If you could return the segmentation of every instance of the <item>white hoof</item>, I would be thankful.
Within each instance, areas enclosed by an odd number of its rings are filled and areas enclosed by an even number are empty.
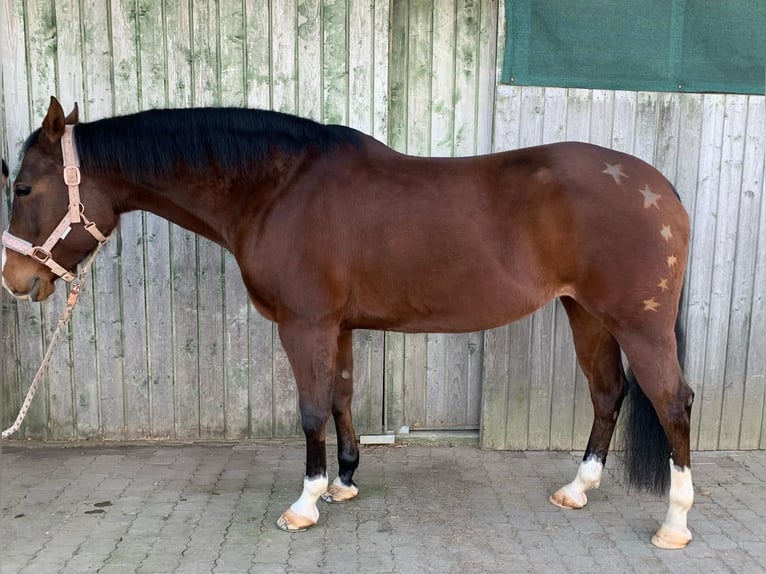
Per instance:
[[[277,526],[281,529],[288,532],[301,532],[316,524],[317,520],[304,516],[298,514],[291,509],[287,509],[280,517],[277,522]]]
[[[568,490],[567,487],[563,487],[551,496],[550,496],[549,501],[554,505],[566,509],[581,509],[587,504],[588,500],[586,494],[583,492],[573,492]]]
[[[353,484],[349,486],[343,484],[338,477],[333,482],[321,496],[322,500],[328,503],[338,503],[350,500],[358,496],[359,491],[357,486]]]
[[[678,531],[672,530],[663,525],[659,529],[652,538],[652,544],[659,548],[666,549],[680,549],[686,547],[692,539],[692,534],[688,529],[684,529],[684,531]]]

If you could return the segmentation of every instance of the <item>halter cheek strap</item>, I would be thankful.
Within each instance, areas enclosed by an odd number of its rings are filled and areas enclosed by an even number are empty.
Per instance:
[[[51,251],[56,244],[67,236],[73,223],[82,223],[85,230],[93,236],[101,246],[108,238],[100,231],[94,223],[85,217],[84,208],[80,200],[79,187],[81,179],[79,167],[79,159],[73,139],[73,125],[66,125],[64,134],[61,139],[61,143],[64,167],[64,180],[68,187],[69,203],[68,210],[60,222],[41,246],[34,246],[29,242],[13,235],[8,231],[4,231],[2,238],[2,244],[7,248],[30,257],[39,263],[49,268],[52,272],[69,283],[75,278],[74,274],[68,271],[52,258]]]

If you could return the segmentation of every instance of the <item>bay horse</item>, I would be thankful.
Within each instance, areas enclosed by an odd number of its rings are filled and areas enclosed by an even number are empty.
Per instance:
[[[519,319],[559,297],[569,318],[578,361],[588,380],[595,413],[591,434],[575,478],[550,496],[551,503],[564,508],[583,508],[587,490],[598,487],[622,401],[632,404],[626,432],[626,464],[630,486],[664,492],[669,483],[669,509],[652,542],[662,548],[683,548],[691,539],[686,517],[694,499],[690,467],[690,412],[694,394],[684,379],[677,353],[676,322],[690,235],[688,217],[672,185],[657,170],[634,156],[584,143],[567,142],[467,158],[433,158],[406,156],[349,127],[327,125],[272,111],[215,108],[155,110],[80,124],[76,105],[68,117],[54,97],[41,126],[25,141],[8,230],[4,235],[3,283],[14,296],[40,302],[50,295],[58,278],[70,279],[78,264],[117,226],[122,212],[147,210],[214,241],[234,254],[253,305],[275,323],[297,381],[302,426],[306,440],[306,464],[302,495],[277,520],[281,529],[298,532],[317,523],[319,497],[331,503],[355,498],[359,491],[353,479],[360,453],[351,419],[353,328],[409,332],[463,332],[494,328]],[[325,427],[331,415],[337,428],[338,475],[331,484],[327,477]],[[620,351],[626,354],[631,370],[624,370]]]

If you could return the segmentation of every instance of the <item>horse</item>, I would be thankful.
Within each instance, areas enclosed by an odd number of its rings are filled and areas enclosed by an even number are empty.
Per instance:
[[[302,531],[318,523],[317,501],[343,502],[359,495],[353,476],[359,464],[359,450],[350,412],[353,382],[352,335],[353,329],[454,333],[493,328],[518,320],[558,297],[568,315],[578,362],[588,380],[594,411],[592,431],[574,479],[549,496],[552,503],[567,510],[585,507],[588,489],[598,488],[621,405],[630,405],[626,433],[626,470],[631,487],[670,493],[667,515],[651,540],[661,548],[683,548],[693,539],[686,520],[693,501],[690,453],[690,417],[693,394],[682,373],[675,330],[691,233],[688,216],[672,184],[653,167],[632,155],[580,142],[558,143],[474,157],[432,158],[403,155],[359,131],[272,111],[232,108],[166,109],[79,123],[77,105],[68,116],[53,97],[41,125],[25,142],[4,244],[3,283],[14,296],[37,302],[49,297],[58,278],[70,279],[77,267],[117,226],[122,213],[144,209],[208,238],[234,254],[252,305],[276,326],[297,382],[301,423],[306,442],[306,462],[302,493],[277,520],[281,530]],[[337,431],[338,477],[328,482],[325,426],[332,415]]]

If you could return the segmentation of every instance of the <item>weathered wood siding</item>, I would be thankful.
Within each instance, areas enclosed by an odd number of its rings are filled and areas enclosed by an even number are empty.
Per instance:
[[[27,135],[39,125],[53,93],[68,107],[77,100],[84,120],[156,107],[185,107],[199,105],[263,107],[307,116],[324,122],[349,124],[382,140],[387,140],[388,1],[313,0],[153,2],[128,0],[19,0],[1,3],[0,16],[2,46],[3,156],[15,160]],[[56,439],[225,438],[291,436],[301,433],[292,372],[273,325],[256,314],[249,303],[233,258],[212,243],[147,213],[124,216],[120,231],[97,260],[87,290],[72,321],[68,339],[59,349],[19,436]],[[66,289],[60,286],[52,300],[41,305],[3,300],[3,424],[12,421],[65,301]],[[359,332],[355,336],[356,380],[354,415],[359,433],[382,431],[383,391],[383,333]],[[8,196],[3,197],[3,222],[7,222]]]
[[[449,156],[474,155],[492,151],[492,103],[495,86],[497,12],[495,3],[464,0],[453,2],[435,2],[431,0],[395,0],[392,4],[392,24],[390,69],[389,142],[393,148],[414,155]],[[483,357],[483,333],[456,335],[430,334],[417,335],[388,333],[386,337],[386,426],[397,431],[403,424],[415,429],[451,429],[478,428],[480,418],[481,376]]]
[[[499,85],[495,97],[494,149],[508,149],[564,140],[586,141],[631,153],[658,167],[676,186],[692,219],[692,244],[681,315],[687,332],[685,373],[696,394],[692,417],[692,447],[699,450],[764,448],[764,390],[766,386],[764,271],[766,264],[766,229],[764,191],[765,111],[763,96],[634,92],[509,86]],[[593,416],[586,379],[576,365],[571,336],[563,306],[554,302],[521,322],[486,333],[482,425],[482,445],[491,448],[528,449],[583,449],[587,441]]]
[[[200,0],[180,3],[135,0],[10,0],[0,5],[3,154],[15,169],[22,139],[40,123],[52,93],[67,106],[80,101],[82,118],[91,119],[153,107],[204,105],[244,105],[270,108],[357,127],[400,150],[419,155],[468,155],[568,139],[588,141],[634,153],[657,166],[675,183],[693,219],[693,240],[683,316],[687,329],[687,377],[697,393],[692,441],[695,448],[764,448],[766,369],[764,161],[766,114],[763,96],[642,93],[497,85],[497,65],[502,55],[503,3],[490,0]],[[97,260],[90,284],[20,436],[57,439],[226,438],[289,436],[300,434],[292,373],[273,326],[250,307],[233,259],[211,243],[149,214],[126,216],[120,234]],[[357,334],[355,418],[360,433],[398,430],[402,425],[424,429],[481,428],[482,445],[492,448],[583,449],[593,416],[586,382],[576,363],[565,313],[553,303],[522,322],[498,330],[462,335]],[[13,419],[65,300],[64,288],[42,306],[2,299],[2,423],[6,427]],[[8,196],[3,196],[3,222],[7,221]]]

